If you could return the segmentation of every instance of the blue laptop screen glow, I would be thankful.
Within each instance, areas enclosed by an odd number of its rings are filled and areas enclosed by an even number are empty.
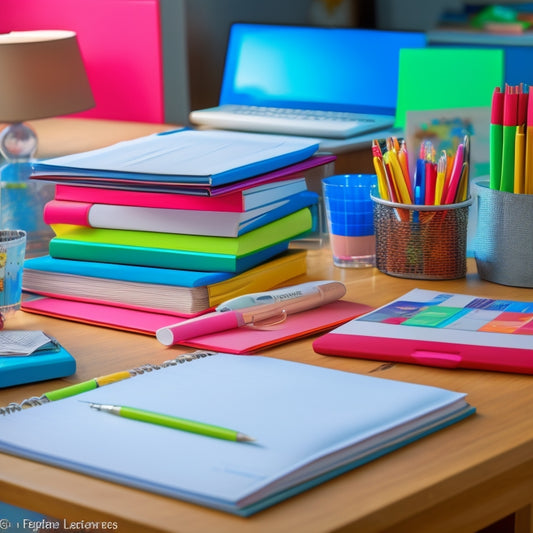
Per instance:
[[[397,95],[399,52],[400,48],[418,48],[426,46],[426,38],[422,33],[385,31],[348,28],[330,28],[243,24],[232,25],[228,46],[220,100],[220,104],[241,104],[373,113],[394,115]]]

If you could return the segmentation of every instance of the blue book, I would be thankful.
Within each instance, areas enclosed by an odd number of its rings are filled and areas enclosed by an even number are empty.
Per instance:
[[[69,181],[78,181],[95,185],[104,183],[165,184],[214,187],[243,180],[300,162],[310,157],[318,150],[319,144],[317,140],[296,137],[215,130],[200,130],[181,129],[168,132],[158,133],[87,152],[58,157],[32,164],[34,176],[44,175],[49,180],[53,176],[55,180],[62,176],[67,176]]]
[[[227,280],[235,276],[229,272],[213,272],[163,268],[148,266],[129,265],[116,263],[107,263],[88,260],[84,261],[56,258],[47,255],[25,259],[23,271],[39,271],[57,274],[63,274],[121,281],[167,285],[172,285],[191,288],[209,285]]]
[[[58,378],[68,376],[74,374],[76,370],[76,361],[69,352],[54,339],[50,339],[50,341],[37,349],[29,355],[7,355],[0,352],[0,388],[8,387],[22,384]],[[17,333],[15,332],[9,331],[9,333]]]
[[[286,283],[290,279],[305,273],[307,267],[305,250],[289,250],[242,273],[192,271],[164,268],[52,258],[48,256],[27,259],[24,264],[23,287],[26,296],[30,293],[86,302],[112,305],[182,316],[188,316],[206,311],[228,299],[247,293],[264,291]],[[25,300],[23,310],[27,309]]]
[[[274,358],[205,352],[187,355],[184,364],[168,364],[160,369],[44,405],[9,414],[0,419],[0,451],[147,491],[240,515],[247,516],[444,428],[474,413],[474,408],[467,403],[465,394],[440,388],[347,372]],[[235,442],[133,420],[98,411],[85,402],[133,407],[233,429],[254,438],[255,442]],[[186,402],[169,401],[177,392]],[[58,439],[58,427],[68,428]]]

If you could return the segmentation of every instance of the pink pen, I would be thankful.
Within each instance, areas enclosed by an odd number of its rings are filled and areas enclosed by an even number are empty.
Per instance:
[[[442,204],[453,204],[455,201],[456,195],[460,180],[462,172],[464,159],[464,145],[462,143],[458,145],[454,160],[450,179],[447,191],[446,192],[446,196]]]
[[[178,344],[182,341],[214,333],[238,328],[250,324],[257,324],[274,319],[281,322],[288,315],[314,308],[338,300],[347,292],[343,283],[332,281],[318,285],[315,293],[273,303],[258,305],[240,309],[220,312],[214,312],[187,320],[179,323],[161,328],[156,331],[156,337],[158,341],[167,346]]]

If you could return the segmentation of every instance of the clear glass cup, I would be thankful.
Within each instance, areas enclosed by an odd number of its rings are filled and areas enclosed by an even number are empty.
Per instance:
[[[20,308],[21,300],[23,271],[26,246],[26,232],[22,230],[9,230],[5,229],[0,231],[0,316],[2,323],[13,315]]]
[[[375,265],[375,236],[373,218],[373,204],[371,198],[377,192],[377,176],[372,174],[346,174],[332,176],[322,180],[323,190],[323,196],[334,266],[349,268],[360,268],[371,267]]]

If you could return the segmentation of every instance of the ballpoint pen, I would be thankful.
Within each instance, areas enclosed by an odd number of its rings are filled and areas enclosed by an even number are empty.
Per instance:
[[[125,406],[100,404],[91,402],[84,402],[89,404],[91,408],[121,417],[174,429],[198,434],[211,437],[239,442],[250,442],[255,440],[253,438],[238,431],[214,425],[146,410]]]
[[[346,290],[345,286],[339,282],[332,281],[321,285],[317,285],[318,291],[293,298],[244,308],[219,312],[217,311],[158,329],[156,333],[157,340],[167,346],[173,345],[188,339],[223,331],[234,329],[248,325],[256,325],[275,319],[279,322],[284,320],[288,315],[311,309],[337,300],[345,294]]]

